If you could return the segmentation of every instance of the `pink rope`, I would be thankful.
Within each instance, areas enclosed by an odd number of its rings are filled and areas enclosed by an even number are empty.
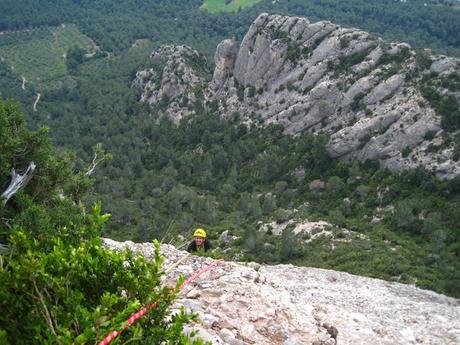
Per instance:
[[[186,286],[192,282],[196,280],[202,275],[213,268],[215,266],[224,262],[223,258],[218,260],[214,261],[210,264],[204,267],[202,270],[190,277],[182,283],[179,289],[181,290]]]
[[[100,345],[107,345],[120,334],[137,320],[141,317],[150,309],[156,307],[156,301],[150,305],[146,307],[144,307],[139,311],[131,316],[127,321],[128,325],[124,326],[122,330],[118,331],[116,330],[112,332],[103,340],[97,344]],[[224,262],[222,258],[214,261],[206,266],[198,272],[193,275],[187,279],[180,285],[179,290],[181,290],[191,283],[196,280],[202,275],[210,270],[215,266]]]

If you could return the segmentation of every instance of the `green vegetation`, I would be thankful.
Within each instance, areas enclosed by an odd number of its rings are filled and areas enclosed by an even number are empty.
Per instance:
[[[189,121],[183,121],[177,127],[165,119],[156,119],[156,110],[137,103],[135,92],[126,85],[132,70],[138,64],[148,64],[146,49],[144,58],[137,51],[108,60],[96,60],[80,67],[79,88],[64,96],[74,100],[74,106],[59,109],[60,98],[48,96],[42,106],[43,111],[57,110],[48,124],[59,130],[55,137],[58,143],[81,148],[77,154],[88,162],[91,158],[91,148],[101,141],[114,158],[95,172],[94,194],[86,202],[101,199],[113,215],[104,234],[120,240],[131,239],[145,242],[157,237],[177,243],[176,235],[189,236],[192,228],[199,225],[209,229],[210,238],[216,241],[220,231],[227,230],[243,238],[233,248],[228,258],[242,250],[247,259],[273,263],[285,262],[346,270],[355,273],[413,283],[453,295],[459,295],[455,285],[458,254],[454,249],[460,238],[456,226],[458,219],[458,189],[455,182],[440,182],[422,170],[395,175],[371,165],[330,161],[325,151],[326,137],[307,134],[294,138],[282,134],[282,128],[274,126],[264,129],[247,129],[234,120],[224,121],[215,113],[207,112],[199,101],[192,105],[199,113]],[[258,233],[257,221],[284,221],[292,219],[322,219],[372,237],[370,248],[382,248],[377,251],[366,249],[366,254],[350,257],[351,253],[363,250],[359,238],[348,244],[338,244],[340,256],[329,248],[326,240],[306,245],[294,237],[291,245],[282,247],[274,236]],[[318,178],[327,181],[335,181],[325,193],[313,193],[308,188],[308,182]],[[392,237],[400,250],[396,253],[385,243],[387,237]],[[299,168],[307,172],[305,178],[299,181],[292,173]],[[269,255],[259,249],[265,242],[275,246]],[[72,118],[75,109],[90,115],[77,120]],[[422,214],[443,214],[441,218],[426,219],[418,218]],[[381,217],[384,222],[376,227],[369,222],[375,216]],[[397,207],[403,214],[375,210]],[[104,79],[92,79],[96,70],[103,70]],[[391,269],[397,261],[407,263],[396,270]],[[386,234],[385,240],[373,236],[374,232]],[[306,209],[300,206],[306,202],[313,206]],[[350,198],[350,204],[342,204],[345,198]],[[418,207],[413,200],[424,200]],[[380,264],[367,265],[369,260]],[[394,274],[403,267],[402,274]]]
[[[421,169],[400,174],[393,174],[372,166],[329,161],[323,147],[328,138],[305,135],[294,139],[282,134],[279,127],[246,131],[237,124],[228,123],[210,114],[182,123],[177,129],[166,121],[157,126],[151,125],[146,130],[149,148],[140,152],[140,161],[130,178],[98,178],[97,190],[124,190],[129,200],[122,203],[116,213],[125,214],[113,224],[110,236],[147,240],[165,232],[169,227],[168,238],[174,239],[177,234],[188,236],[192,227],[202,225],[209,229],[211,238],[215,241],[220,232],[227,229],[243,239],[232,248],[234,254],[242,250],[246,259],[272,263],[285,262],[344,270],[348,272],[404,282],[458,296],[458,254],[452,251],[460,239],[457,227],[459,198],[455,181],[442,183]],[[331,251],[330,240],[324,238],[307,246],[294,236],[286,245],[287,235],[281,239],[258,232],[258,221],[285,221],[306,219],[324,219],[370,237],[370,241],[356,238],[350,243],[340,243]],[[326,181],[338,180],[320,194],[308,190],[308,182],[318,177]],[[307,171],[305,181],[299,181],[291,175],[295,167],[302,167]],[[382,224],[373,225],[370,220],[376,215],[382,218]],[[267,251],[260,250],[265,243],[273,245],[273,250]],[[298,206],[306,202],[311,206],[306,209]],[[112,198],[111,207],[117,205],[112,195],[106,195]],[[127,226],[134,228],[127,236]],[[349,204],[342,203],[345,198],[349,198]],[[119,161],[118,166],[130,164]]]
[[[30,106],[30,110],[35,96],[35,88],[28,85],[24,91],[22,88],[22,80],[5,62],[0,60],[0,98],[3,99],[13,98],[17,99],[21,101],[21,106],[26,107]]]
[[[410,55],[410,51],[408,47],[404,47],[397,53],[390,53],[386,52],[382,55],[378,61],[379,65],[384,65],[389,63],[393,63],[398,64],[402,62],[407,59]]]
[[[30,158],[38,164],[37,179],[0,211],[1,227],[0,242],[18,243],[18,250],[10,259],[2,257],[0,284],[1,301],[12,301],[11,305],[1,305],[0,341],[4,330],[11,343],[19,332],[30,335],[23,343],[42,343],[51,338],[34,283],[41,294],[51,293],[46,305],[60,319],[56,330],[64,341],[81,333],[93,341],[137,307],[155,298],[140,286],[141,280],[155,294],[161,294],[154,263],[138,261],[127,254],[118,257],[101,250],[98,236],[102,233],[116,239],[147,241],[158,238],[176,242],[180,235],[188,237],[192,228],[198,225],[205,227],[216,244],[220,232],[227,230],[240,237],[227,256],[244,255],[244,259],[272,263],[286,262],[335,269],[413,284],[459,297],[460,180],[440,181],[422,168],[397,174],[379,168],[376,162],[356,163],[329,160],[325,148],[328,138],[323,135],[304,134],[295,138],[285,135],[279,125],[266,128],[246,127],[237,122],[241,114],[235,113],[230,120],[220,119],[216,104],[203,104],[198,88],[196,102],[189,105],[197,114],[177,126],[159,115],[162,106],[152,107],[138,102],[139,93],[130,86],[136,72],[145,68],[161,68],[148,57],[153,49],[163,43],[186,43],[212,57],[216,45],[221,39],[233,36],[240,40],[261,11],[308,16],[311,21],[326,19],[342,25],[357,26],[386,37],[459,54],[459,13],[416,3],[347,1],[262,1],[237,13],[211,13],[200,9],[201,0],[97,2],[64,0],[60,2],[5,1],[0,16],[0,30],[39,28],[0,36],[0,91],[2,98],[14,96],[22,101],[30,127],[50,126],[53,141],[60,149],[71,148],[77,155],[56,155],[41,131],[28,133],[21,121],[21,135],[2,132],[0,138],[0,187],[7,185],[10,167],[22,168]],[[259,232],[259,222],[284,222],[290,220],[329,220],[335,239],[346,238],[342,227],[355,232],[351,242],[332,241],[323,236],[307,244],[287,230],[282,241],[270,233]],[[439,85],[451,91],[459,88],[458,76],[452,75],[434,84],[426,80],[426,96],[445,118],[443,124],[455,146],[456,158],[460,157],[460,139],[452,133],[458,128],[458,109],[435,92]],[[99,143],[114,157],[95,170],[93,187],[83,176]],[[336,72],[346,73],[366,56],[359,53],[342,58]],[[110,275],[116,270],[123,272],[127,286],[115,279],[105,290],[96,283],[99,277]],[[98,199],[112,215],[104,229],[99,208],[86,212]],[[396,63],[408,57],[403,53],[383,56],[381,63]],[[95,44],[111,54],[86,58],[83,53],[93,50]],[[308,186],[316,178],[327,183],[323,192],[311,191]],[[17,112],[4,105],[0,119],[3,129],[8,127],[8,114]],[[254,97],[256,90],[239,85],[238,98]],[[300,51],[289,45],[288,58],[294,61],[311,50]],[[361,93],[355,97],[351,106],[354,110],[370,112],[363,106]],[[12,159],[14,146],[35,150]],[[31,107],[36,89],[43,94],[36,112]],[[26,330],[6,322],[12,317],[25,320]],[[431,61],[421,54],[417,64],[427,67]],[[122,261],[131,261],[133,272],[119,266]],[[120,289],[133,292],[128,299],[120,298]],[[27,78],[26,90],[21,89],[21,73]],[[280,30],[274,35],[283,41],[288,39]],[[73,260],[78,267],[57,264]],[[364,136],[359,143],[364,146],[371,136]],[[76,26],[59,27],[61,20]],[[104,321],[107,314],[116,315],[111,321]],[[350,43],[344,38],[339,44],[345,46]],[[138,327],[145,327],[152,319],[148,319]],[[263,250],[265,244],[271,245],[272,250]],[[59,299],[59,307],[49,301]],[[85,273],[93,267],[94,276]],[[76,322],[71,319],[78,309]],[[162,342],[151,337],[153,344]],[[204,62],[192,60],[195,66]],[[84,254],[74,258],[73,252]],[[388,76],[397,69],[388,69]]]
[[[458,282],[458,253],[455,248],[459,241],[458,224],[459,191],[457,181],[441,182],[422,170],[395,175],[374,165],[331,161],[326,153],[327,136],[307,134],[294,138],[283,134],[282,127],[247,128],[238,122],[238,114],[228,121],[221,119],[212,105],[207,108],[199,99],[189,106],[198,113],[189,120],[184,120],[177,126],[158,115],[160,109],[138,103],[138,92],[130,87],[134,72],[144,68],[162,68],[148,58],[153,45],[148,44],[108,58],[83,61],[73,78],[75,87],[46,91],[37,113],[29,114],[35,123],[45,123],[53,129],[52,134],[57,145],[75,148],[77,155],[76,171],[84,171],[92,159],[93,149],[100,142],[114,159],[101,165],[94,173],[95,182],[90,195],[83,201],[88,205],[100,199],[112,216],[102,234],[120,240],[149,241],[157,237],[178,244],[178,235],[189,237],[192,228],[199,225],[208,229],[210,238],[216,242],[221,231],[228,230],[241,238],[227,255],[229,259],[242,252],[246,259],[272,263],[285,262],[344,270],[365,275],[411,283],[455,296],[460,294],[454,282]],[[339,227],[344,227],[369,237],[370,243],[357,237],[350,243],[338,243],[333,251],[325,238],[305,245],[301,238],[289,237],[287,244],[272,235],[259,233],[257,222],[284,221],[291,219],[306,220],[327,220]],[[311,192],[308,183],[318,178],[328,183],[324,193]],[[264,243],[272,244],[274,249],[269,251],[262,250]],[[305,171],[305,178],[298,179],[294,171]],[[374,216],[383,220],[376,226],[370,222]],[[362,94],[354,101],[359,109]],[[395,213],[389,211],[394,207],[402,211]],[[405,264],[392,269],[397,262]],[[361,139],[364,146],[369,137]],[[417,206],[415,199],[423,203]]]
[[[78,72],[71,76],[72,83],[63,85],[60,89],[45,90],[42,94],[42,100],[36,112],[29,112],[30,123],[45,125],[51,128],[54,141],[58,146],[66,146],[73,149],[79,158],[88,161],[91,157],[93,148],[101,141],[106,146],[111,147],[110,141],[117,141],[121,135],[119,126],[121,122],[125,123],[135,120],[139,113],[145,114],[148,110],[146,106],[137,102],[139,96],[136,91],[130,87],[136,71],[145,67],[154,67],[149,57],[154,47],[152,43],[146,42],[145,44],[109,58],[101,58],[89,60],[78,66]]]
[[[52,148],[44,130],[33,132],[27,130],[23,119],[14,104],[0,102],[0,186],[4,186],[9,180],[9,172],[13,167],[19,171],[30,161],[35,161],[37,168],[30,183],[11,198],[6,205],[0,205],[0,243],[9,245],[9,253],[0,253],[0,343],[5,344],[85,344],[98,342],[115,329],[120,330],[128,317],[142,307],[156,303],[143,317],[123,333],[115,343],[126,342],[148,343],[203,344],[200,339],[192,340],[182,334],[185,323],[197,317],[184,312],[171,316],[170,305],[177,295],[179,283],[175,288],[162,287],[160,282],[162,261],[157,242],[155,258],[151,261],[135,256],[130,251],[116,253],[103,248],[99,237],[104,223],[110,215],[101,213],[101,204],[95,204],[91,212],[87,212],[79,201],[89,186],[89,182],[82,173],[75,174],[71,156],[58,154]]]
[[[12,67],[17,74],[24,76],[27,81],[40,88],[52,87],[56,88],[60,86],[63,81],[62,78],[67,75],[66,55],[75,47],[81,48],[86,54],[95,54],[97,49],[92,41],[87,37],[79,32],[78,28],[74,25],[64,25],[54,28],[43,28],[11,33],[6,33],[0,36],[0,55],[8,65]]]
[[[337,24],[350,27],[357,27],[388,39],[407,42],[417,48],[432,48],[447,54],[460,56],[460,12],[447,7],[430,4],[426,7],[422,1],[395,2],[390,0],[369,3],[363,0],[342,1],[338,0],[318,1],[292,0],[287,1],[257,0],[222,0],[206,1],[205,4],[215,4],[215,9],[228,8],[236,11],[241,6],[242,10],[235,14],[227,12],[213,13],[202,10],[203,0],[151,0],[139,2],[132,0],[120,2],[109,0],[95,2],[65,0],[58,2],[47,0],[38,2],[5,0],[0,15],[0,31],[17,30],[46,26],[57,26],[63,23],[74,23],[104,51],[118,52],[128,48],[138,39],[154,39],[157,43],[172,42],[189,44],[212,57],[216,45],[221,39],[234,36],[239,40],[243,37],[252,21],[262,12],[304,16],[308,17],[310,21],[329,20]],[[243,7],[247,4],[253,6]]]
[[[347,56],[342,56],[337,63],[338,64],[334,64],[330,61],[329,60],[330,69],[332,69],[336,78],[341,74],[346,73],[350,73],[351,71],[351,67],[362,62],[368,54],[370,50],[363,50],[354,53]]]
[[[430,4],[425,6],[423,1],[396,2],[389,0],[374,2],[368,2],[360,0],[342,1],[337,0],[319,1],[292,0],[288,1],[279,1],[273,4],[271,0],[266,0],[249,10],[254,14],[262,12],[288,14],[308,17],[310,21],[327,20],[339,25],[359,28],[390,40],[408,42],[414,47],[425,48],[432,48],[437,51],[452,55],[460,56],[460,37],[456,33],[460,31],[460,12],[447,7]],[[347,45],[346,39],[342,39],[341,46]]]
[[[225,15],[216,20],[213,15],[199,9],[203,0],[190,0],[185,2],[180,0],[152,0],[139,2],[133,0],[118,2],[110,0],[100,2],[64,0],[58,3],[47,0],[37,3],[28,1],[17,3],[8,0],[3,4],[0,16],[0,31],[11,30],[20,30],[39,27],[59,26],[64,23],[75,23],[84,34],[93,39],[101,50],[116,53],[128,49],[139,39],[151,39],[158,43],[185,43],[206,52],[211,56],[215,47],[220,40],[227,37],[229,31],[241,37],[249,25],[250,19],[246,16],[229,18]],[[33,10],[34,16],[30,15]]]
[[[442,94],[438,91],[438,87],[444,87],[451,91],[457,91],[459,88],[456,82],[460,76],[454,74],[446,78],[446,77],[440,78],[436,76],[432,76],[432,78],[424,78],[421,91],[423,95],[428,101],[430,104],[442,118],[441,124],[444,129],[449,132],[457,131],[460,127],[460,106],[456,98],[453,94]]]
[[[212,13],[227,12],[234,12],[239,11],[244,8],[252,6],[256,4],[262,0],[205,0],[201,6],[201,8],[208,11]]]

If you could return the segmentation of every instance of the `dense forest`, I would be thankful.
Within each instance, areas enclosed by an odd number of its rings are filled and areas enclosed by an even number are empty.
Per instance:
[[[216,44],[223,38],[234,36],[240,40],[260,11],[307,16],[312,20],[330,20],[338,24],[360,27],[373,33],[454,54],[459,54],[460,13],[444,6],[425,5],[418,1],[401,2],[385,1],[371,4],[361,1],[264,1],[236,13],[211,14],[200,9],[201,1],[63,1],[57,4],[48,0],[14,2],[5,0],[0,17],[0,30],[30,30],[14,34],[29,40],[37,50],[48,47],[54,36],[46,27],[74,23],[85,37],[81,42],[94,41],[99,50],[91,55],[84,44],[73,46],[61,42],[57,52],[67,49],[58,71],[50,66],[48,80],[44,80],[42,61],[31,61],[30,69],[36,71],[38,82],[27,82],[24,88],[17,66],[8,65],[8,55],[0,63],[0,92],[3,98],[12,97],[20,101],[30,127],[48,126],[54,144],[61,149],[71,149],[75,154],[75,164],[68,174],[80,174],[88,169],[95,150],[106,159],[93,172],[94,184],[80,201],[88,207],[100,199],[104,210],[113,215],[101,233],[112,238],[149,241],[155,238],[178,244],[180,236],[188,237],[192,228],[199,225],[209,230],[210,237],[217,242],[220,233],[226,229],[239,238],[230,250],[216,255],[271,263],[286,262],[335,269],[413,284],[460,297],[459,236],[460,180],[440,181],[423,169],[394,174],[379,167],[376,162],[353,162],[331,161],[325,151],[326,135],[305,134],[295,138],[284,135],[280,127],[250,128],[240,125],[238,113],[230,120],[222,120],[212,104],[204,104],[199,99],[192,105],[197,115],[177,126],[158,116],[158,110],[138,102],[139,96],[131,84],[136,72],[151,65],[150,53],[162,43],[187,43],[206,54],[210,63]],[[332,251],[327,237],[305,244],[306,238],[298,238],[288,229],[281,240],[271,233],[259,231],[260,223],[306,220],[328,220],[336,238],[345,238],[347,229],[364,236],[340,243]],[[14,52],[15,36],[0,36],[0,50]],[[326,188],[320,192],[309,189],[309,183],[318,179],[326,183]],[[41,97],[35,112],[31,109],[39,91]],[[4,186],[9,172],[7,168],[1,178]],[[433,105],[441,102],[433,96]]]
[[[264,0],[237,13],[226,13],[212,14],[200,9],[203,0],[182,1],[178,0],[169,1],[161,0],[140,1],[134,0],[118,2],[112,0],[96,1],[65,0],[58,3],[48,0],[18,2],[10,0],[2,1],[2,12],[0,16],[0,31],[22,30],[42,26],[57,26],[63,23],[74,23],[104,50],[116,52],[129,48],[135,40],[145,38],[160,42],[186,43],[208,54],[212,54],[216,43],[223,38],[234,36],[240,40],[252,21],[262,12],[307,16],[311,21],[328,20],[340,25],[357,27],[388,39],[404,41],[421,48],[431,48],[452,55],[460,55],[460,12],[449,7],[436,5],[436,2],[418,1],[407,1],[403,2],[390,0],[369,2],[361,0],[344,1],[336,0],[321,1],[317,0],[306,1],[302,0],[276,1]]]
[[[275,126],[264,129],[243,127],[236,119],[229,121],[222,120],[217,114],[203,113],[189,122],[185,120],[177,127],[165,119],[154,125],[149,117],[135,117],[126,126],[132,129],[134,122],[142,123],[142,133],[126,132],[110,164],[97,171],[95,189],[109,211],[116,216],[109,233],[111,237],[144,241],[158,238],[178,244],[176,235],[189,236],[191,229],[198,225],[208,228],[212,239],[217,240],[219,233],[226,230],[240,238],[229,253],[229,259],[243,250],[246,259],[272,263],[285,262],[332,268],[383,278],[407,282],[457,295],[458,291],[458,253],[459,189],[458,180],[441,182],[422,169],[396,174],[380,168],[374,161],[363,164],[329,160],[325,150],[327,136],[308,134],[295,138],[283,134],[282,128]],[[305,246],[302,239],[284,232],[281,242],[273,234],[259,232],[259,221],[282,223],[289,220],[326,220],[335,226],[336,236],[344,236],[340,229],[346,228],[370,237],[373,241],[359,240],[340,244],[332,252],[328,239]],[[309,189],[309,183],[317,179],[328,182],[326,190],[319,192]],[[272,251],[263,250],[265,243],[272,243]],[[371,221],[376,217],[383,219],[377,225]],[[393,253],[391,246],[400,248]]]

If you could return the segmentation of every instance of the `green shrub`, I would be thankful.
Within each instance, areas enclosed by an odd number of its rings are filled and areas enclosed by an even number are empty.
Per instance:
[[[351,40],[350,37],[346,36],[342,36],[340,39],[340,48],[343,49],[344,49],[349,46],[350,40]]]
[[[237,88],[237,96],[239,101],[242,102],[244,99],[244,90],[245,90],[244,86],[240,85]]]
[[[135,256],[130,252],[115,253],[102,247],[101,240],[94,238],[74,245],[67,243],[58,235],[49,239],[54,245],[51,251],[43,251],[39,242],[33,239],[28,232],[17,230],[11,234],[9,243],[15,248],[0,270],[2,305],[0,323],[8,338],[16,344],[35,343],[81,344],[99,341],[115,329],[122,329],[123,322],[143,306],[155,303],[157,305],[121,335],[120,339],[156,343],[180,339],[180,333],[185,323],[194,317],[183,313],[172,317],[170,321],[165,321],[165,317],[170,315],[170,304],[177,294],[178,284],[175,289],[162,287],[160,283],[162,259],[159,255],[159,247],[157,242],[154,261],[148,261],[141,256]],[[97,222],[104,218],[95,211],[94,216]],[[15,319],[21,320],[20,325],[9,322]]]
[[[287,221],[290,219],[291,213],[289,210],[279,208],[279,209],[276,210],[273,215],[274,216],[274,220],[278,223],[282,223]]]
[[[407,146],[401,150],[401,156],[405,158],[408,157],[412,150],[409,146]]]
[[[357,111],[361,110],[365,107],[363,103],[362,104],[362,100],[365,96],[365,94],[361,92],[360,92],[353,97],[353,101],[350,106],[351,110],[353,111]]]
[[[298,59],[300,56],[300,50],[296,47],[289,47],[287,53],[286,57],[292,62],[295,63]]]
[[[340,58],[338,63],[331,65],[328,64],[328,67],[333,69],[335,78],[341,74],[345,73],[349,73],[351,67],[362,62],[368,54],[370,52],[367,50],[362,50],[346,56],[343,56]]]
[[[425,133],[424,138],[426,140],[431,140],[435,137],[436,133],[436,131],[430,130]]]
[[[288,32],[277,29],[278,30],[273,31],[272,35],[272,39],[277,40],[275,39],[279,39],[285,43],[287,43],[290,41],[289,37]]]
[[[449,132],[453,132],[460,128],[460,107],[456,99],[453,95],[441,95],[433,86],[425,85],[421,90],[424,97],[428,100],[430,104],[442,117],[441,122],[442,128]]]
[[[393,54],[387,52],[383,54],[382,55],[379,60],[378,63],[382,65],[384,64],[393,63],[399,64],[403,62],[410,56],[410,52],[409,48],[405,47],[398,52],[399,53]]]
[[[442,87],[446,88],[450,91],[455,92],[460,90],[460,74],[453,72],[455,73],[452,73],[446,77],[442,78],[440,84]]]
[[[416,62],[418,67],[422,70],[424,70],[429,69],[432,63],[432,60],[427,52],[423,51],[425,50],[416,50]]]
[[[372,138],[373,137],[371,133],[368,133],[366,134],[360,138],[359,139],[360,144],[359,147],[360,149],[364,147]]]
[[[171,303],[177,295],[180,281],[174,288],[160,286],[162,259],[159,255],[159,245],[155,242],[155,255],[153,261],[149,261],[128,251],[117,253],[104,248],[99,238],[105,221],[109,218],[109,214],[101,214],[101,205],[97,203],[89,214],[78,204],[89,183],[83,174],[75,174],[68,158],[55,157],[45,131],[29,132],[14,103],[0,103],[0,156],[2,164],[0,171],[0,186],[5,184],[10,169],[23,167],[25,162],[33,160],[37,167],[32,179],[24,189],[17,192],[5,205],[0,207],[0,241],[9,247],[8,255],[0,254],[0,343],[23,344],[85,344],[98,342],[114,330],[122,330],[127,318],[143,306],[155,305],[140,319],[120,335],[120,341],[159,344],[164,342],[180,344],[204,344],[200,339],[193,340],[182,334],[185,324],[197,316],[187,314],[182,310],[179,314],[171,315]]]
[[[254,86],[250,85],[248,88],[248,97],[252,97],[250,98],[254,97],[256,90]]]

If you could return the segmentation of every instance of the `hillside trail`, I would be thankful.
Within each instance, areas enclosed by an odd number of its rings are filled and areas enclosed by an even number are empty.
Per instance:
[[[35,101],[33,105],[33,111],[35,112],[37,109],[36,108],[41,96],[41,94],[39,93],[37,93],[37,96]]]

